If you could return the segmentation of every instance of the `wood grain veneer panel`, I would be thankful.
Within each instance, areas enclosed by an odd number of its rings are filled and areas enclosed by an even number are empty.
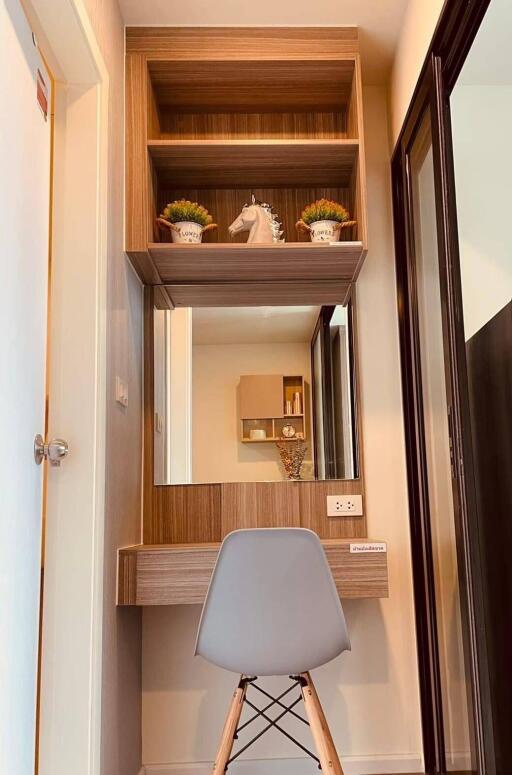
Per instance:
[[[224,112],[179,113],[174,108],[160,110],[160,119],[158,124],[154,123],[150,139],[186,140],[279,139],[347,139],[347,126],[346,111],[338,106],[336,110],[328,112],[315,110],[305,111],[303,106],[301,112],[283,112],[278,108],[271,112]]]
[[[152,236],[154,215],[151,172],[148,161],[147,150],[147,133],[149,94],[149,84],[146,60],[143,54],[134,53],[126,56],[126,123],[126,152],[125,156],[126,174],[126,222],[125,249],[129,253],[144,252]]]
[[[212,243],[186,244],[156,243],[149,246],[150,253],[163,283],[219,282],[287,280],[291,278],[295,280],[341,280],[350,284],[362,250],[361,243],[340,243],[334,246],[323,243],[291,243],[249,244],[245,245]]]
[[[303,305],[339,304],[344,302],[350,287],[349,283],[343,281],[321,280],[293,281],[286,281],[215,283],[203,283],[176,285],[165,285],[175,307],[213,307]]]
[[[173,547],[172,552],[146,551],[138,552],[136,600],[136,605],[163,605],[203,603],[218,553],[218,545],[210,544],[191,547]]]
[[[147,285],[152,285],[159,284],[161,280],[153,259],[148,250],[146,242],[146,246],[144,250],[128,250],[127,253],[132,265],[142,282]]]
[[[272,60],[317,61],[343,59],[359,50],[357,27],[167,27],[126,27],[126,52],[144,52],[150,57],[156,59],[164,58],[174,62],[185,60],[213,62],[217,61]]]
[[[354,218],[358,220],[358,235],[366,250],[368,236],[367,213],[366,159],[365,154],[363,111],[362,79],[360,59],[357,55],[355,63],[354,78],[352,88],[351,106],[354,106],[349,117],[349,135],[359,138],[359,155],[353,171],[351,186],[353,193],[352,199],[355,214]],[[355,275],[356,279],[364,259],[364,254],[359,267]]]
[[[359,148],[358,141],[338,139],[310,140],[303,139],[267,140],[152,140],[148,142],[148,149],[161,188],[186,186],[201,188],[283,186],[288,188],[310,186],[349,187]]]
[[[358,480],[313,481],[300,483],[299,490],[299,500],[301,520],[301,526],[313,530],[322,538],[338,538],[355,537],[360,538],[365,537],[367,533],[366,520],[365,516],[353,517],[348,516],[338,517],[327,517],[326,499],[328,495],[346,495],[363,494],[362,481]]]
[[[200,543],[219,540],[232,530],[251,527],[278,527],[301,526],[314,530],[321,538],[361,538],[366,536],[366,517],[341,517],[329,518],[326,514],[326,495],[362,494],[362,480],[339,481],[300,482],[266,482],[155,486],[153,496],[152,544]]]
[[[136,571],[134,594],[133,587],[127,590],[126,585],[120,585],[118,591],[118,605],[153,605],[198,604],[204,601],[219,549],[219,544],[200,544],[193,546],[140,546],[120,550],[119,555],[120,568],[126,554],[136,555],[136,564],[129,566]],[[387,553],[350,553],[350,544],[358,542],[350,539],[330,539],[322,541],[340,598],[379,598],[388,596]]]
[[[341,598],[388,597],[388,572],[387,553],[376,553],[370,552],[350,553],[350,543],[358,543],[358,540],[327,539],[322,541],[335,583]]]
[[[194,113],[250,113],[263,115],[270,112],[300,113],[306,111],[318,113],[344,113],[350,102],[354,68],[354,55],[346,55],[340,59],[322,60],[275,59],[269,60],[184,61],[168,60],[166,53],[158,54],[148,53],[148,66],[156,101],[160,110],[161,127],[168,123],[164,115],[171,110],[179,114]]]
[[[257,527],[287,527],[300,526],[299,501],[299,495],[296,483],[290,482],[258,482],[256,483],[226,483],[222,485],[221,520],[221,533],[223,538],[233,530],[242,528]]]
[[[221,484],[206,484],[204,485],[188,485],[154,486],[154,514],[158,524],[153,543],[197,543],[217,541],[221,538]]]
[[[252,192],[260,200],[271,204],[282,225],[283,235],[288,243],[303,242],[311,245],[309,235],[296,230],[296,223],[305,207],[319,198],[327,198],[343,203],[352,215],[354,204],[353,198],[354,188],[314,186],[273,188],[268,186],[262,188],[258,187],[249,188],[245,186],[238,188],[210,188],[200,189],[191,187],[179,188],[167,188],[161,185],[158,190],[158,209],[160,213],[168,202],[182,198],[200,202],[211,212],[219,228],[204,235],[205,243],[247,244],[247,233],[230,237],[228,227],[240,213],[244,204],[250,201]],[[349,241],[358,239],[358,227],[342,230],[342,239]],[[167,233],[161,231],[157,241],[170,240]]]
[[[138,552],[129,550],[120,550],[118,556],[118,600],[120,604],[127,605],[137,605],[137,564]]]

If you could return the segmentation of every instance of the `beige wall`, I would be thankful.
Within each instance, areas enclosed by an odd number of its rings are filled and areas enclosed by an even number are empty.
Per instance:
[[[353,649],[314,673],[335,739],[349,772],[408,772],[421,770],[421,735],[410,556],[410,546],[401,397],[390,188],[390,167],[385,88],[371,86],[364,91],[369,199],[369,252],[357,285],[358,343],[361,377],[361,393],[367,514],[370,535],[389,541],[390,599],[344,602]],[[143,762],[150,763],[205,762],[212,761],[235,677],[192,656],[200,608],[192,607],[145,608],[143,627]],[[295,748],[276,735],[270,735],[249,753],[252,758],[278,758],[298,756]],[[299,762],[290,772],[302,772],[312,764]]]
[[[310,385],[310,343],[278,343],[273,344],[246,344],[194,345],[193,350],[193,410],[192,415],[193,437],[193,482],[200,482],[281,480],[283,476],[278,450],[273,443],[257,444],[239,442],[240,431],[237,413],[237,387],[242,374],[277,374],[304,375]],[[304,478],[311,474],[311,458],[309,454],[304,464]],[[311,436],[308,430],[308,444],[311,449]]]
[[[108,333],[107,436],[106,516],[105,535],[102,729],[101,775],[137,775],[139,771],[141,743],[140,720],[141,686],[140,682],[141,638],[140,611],[133,609],[116,609],[116,555],[118,547],[139,542],[141,538],[140,520],[141,488],[142,318],[142,288],[123,251],[124,111],[124,28],[116,0],[85,0],[85,4],[109,74],[109,168]],[[115,403],[114,384],[116,374],[128,382],[130,403],[126,409]]]
[[[397,46],[391,74],[390,87],[390,140],[393,147],[399,134],[407,111],[441,11],[444,0],[410,0],[404,18]]]

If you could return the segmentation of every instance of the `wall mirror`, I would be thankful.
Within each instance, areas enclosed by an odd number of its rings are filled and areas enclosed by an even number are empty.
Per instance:
[[[171,310],[153,309],[154,356],[154,485],[241,482],[358,478],[357,398],[353,340],[354,322],[353,304],[344,306],[181,307]]]

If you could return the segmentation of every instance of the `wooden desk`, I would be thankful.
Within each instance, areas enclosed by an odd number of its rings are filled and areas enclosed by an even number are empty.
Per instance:
[[[119,550],[118,605],[167,605],[203,603],[220,545],[216,543],[198,544],[150,545],[137,545]],[[379,598],[388,596],[387,552],[363,551],[351,551],[351,546],[374,543],[374,539],[326,539],[322,542],[341,598]]]

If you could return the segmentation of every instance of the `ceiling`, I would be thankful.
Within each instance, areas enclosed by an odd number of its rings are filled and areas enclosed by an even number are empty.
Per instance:
[[[295,306],[279,307],[193,308],[193,344],[230,344],[299,343],[310,342],[320,309],[315,306]]]
[[[359,26],[363,73],[363,80],[368,84],[383,84],[387,81],[406,6],[410,0],[317,0],[313,3],[304,3],[302,7],[297,0],[259,0],[255,2],[243,2],[239,0],[197,0],[187,3],[175,0],[119,0],[126,25],[187,26]]]
[[[512,85],[512,49],[510,38],[512,27],[512,4],[510,0],[492,0],[456,84],[469,85]]]

